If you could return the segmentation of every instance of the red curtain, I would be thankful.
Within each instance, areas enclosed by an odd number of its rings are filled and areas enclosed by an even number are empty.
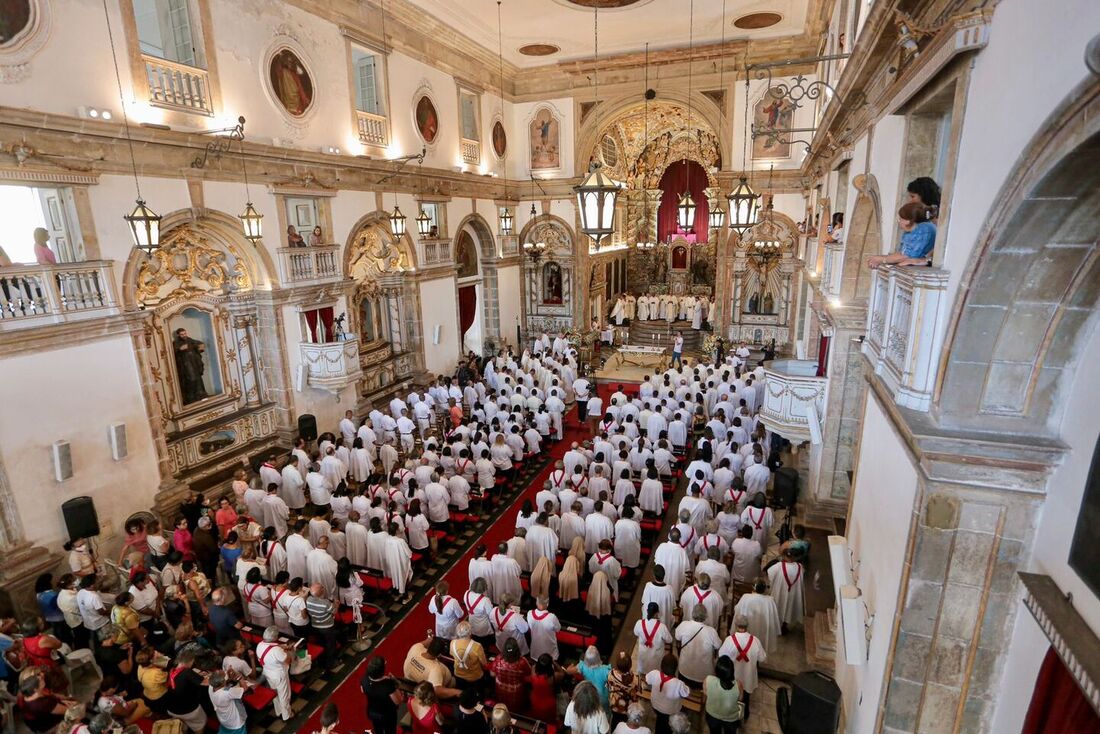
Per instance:
[[[458,293],[460,325],[460,350],[465,335],[475,320],[477,300],[475,285],[460,287]]]
[[[831,337],[822,335],[820,338],[817,371],[817,376],[822,377],[826,376],[829,355],[829,351],[831,343]]]
[[[708,235],[709,207],[705,192],[708,182],[706,173],[702,166],[693,161],[678,161],[666,167],[659,184],[662,194],[658,215],[658,240],[665,243],[677,230],[677,206],[680,196],[685,190],[689,190],[696,205],[694,224],[694,231],[700,241],[705,241]]]
[[[318,312],[315,310],[304,311],[304,314],[309,332],[307,336],[307,341],[311,343],[316,343],[317,339],[317,334]]]
[[[1086,732],[1100,732],[1100,719],[1052,647],[1048,652],[1041,666],[1023,729],[1021,734],[1080,734]]]
[[[309,331],[308,340],[312,343],[335,342],[334,307],[319,308],[303,312],[305,317]],[[323,328],[323,334],[319,331],[318,324]]]
[[[324,328],[324,339],[327,343],[336,341],[334,321],[334,307],[325,307],[317,310]]]

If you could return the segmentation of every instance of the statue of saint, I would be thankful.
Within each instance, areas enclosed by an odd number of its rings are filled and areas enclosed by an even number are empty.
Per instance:
[[[208,397],[203,378],[205,370],[204,360],[205,344],[201,341],[190,338],[185,328],[180,328],[175,331],[173,344],[179,381],[184,404],[186,405]]]
[[[762,313],[767,314],[774,314],[774,300],[770,292],[767,293],[765,293],[763,300]]]
[[[759,293],[755,293],[749,298],[747,312],[751,314],[756,314],[760,312],[758,310],[759,306]]]

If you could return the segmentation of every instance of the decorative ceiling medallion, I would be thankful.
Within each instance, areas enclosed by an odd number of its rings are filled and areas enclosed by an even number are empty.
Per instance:
[[[732,24],[737,28],[747,30],[757,30],[767,28],[777,24],[783,19],[780,14],[772,12],[755,12],[737,18]]]
[[[643,0],[566,0],[570,4],[587,8],[612,9],[627,7],[641,2]]]
[[[552,55],[560,51],[560,47],[556,45],[547,43],[533,43],[522,46],[518,49],[519,53],[523,55],[530,56],[539,57]]]

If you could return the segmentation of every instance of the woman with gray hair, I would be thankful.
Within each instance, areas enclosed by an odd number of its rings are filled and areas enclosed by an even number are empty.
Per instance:
[[[572,698],[565,712],[564,725],[570,728],[571,734],[609,734],[611,729],[604,702],[599,691],[590,681],[586,680],[577,684],[574,689]],[[595,649],[590,647],[589,651]]]
[[[594,686],[599,696],[603,708],[609,708],[609,694],[607,682],[611,670],[609,665],[603,663],[599,650],[594,646],[588,646],[581,661],[567,668],[567,672],[573,675],[579,675]]]
[[[681,712],[670,717],[669,722],[669,726],[672,734],[690,734],[691,730],[691,723],[687,714]]]
[[[646,708],[640,703],[635,702],[629,705],[626,716],[626,720],[619,723],[611,734],[651,734],[651,730],[642,725],[646,715]]]
[[[450,642],[449,651],[454,661],[453,670],[457,685],[460,689],[475,688],[480,691],[484,685],[485,671],[489,664],[484,648],[480,642],[472,639],[472,625],[465,620],[458,623],[455,627],[456,638]]]

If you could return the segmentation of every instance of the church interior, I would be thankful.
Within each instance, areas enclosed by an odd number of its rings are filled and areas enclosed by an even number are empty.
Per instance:
[[[5,732],[496,734],[800,734],[1100,734],[1100,384],[1085,367],[1100,361],[1100,4],[1089,0],[0,0],[0,393],[0,724]]]

